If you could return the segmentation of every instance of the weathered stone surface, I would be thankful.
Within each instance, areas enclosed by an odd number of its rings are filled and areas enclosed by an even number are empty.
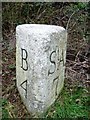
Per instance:
[[[16,73],[17,83],[17,87],[19,91],[24,103],[29,111],[34,115],[35,113],[35,116],[39,116],[46,111],[49,106],[55,101],[59,94],[63,86],[64,80],[64,76],[66,53],[66,49],[67,35],[66,31],[63,27],[51,25],[28,24],[23,24],[25,25],[20,25],[16,27]]]

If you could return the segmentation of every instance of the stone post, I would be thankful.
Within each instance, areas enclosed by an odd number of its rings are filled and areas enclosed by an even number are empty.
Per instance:
[[[50,105],[52,105],[58,96],[63,86],[64,82],[65,60],[66,62],[66,48],[67,38],[67,34],[66,30],[62,27],[53,25],[28,24],[24,24],[16,27],[16,71],[17,87],[21,97],[29,112],[36,116],[37,117],[43,116],[41,115],[46,112],[46,111]]]

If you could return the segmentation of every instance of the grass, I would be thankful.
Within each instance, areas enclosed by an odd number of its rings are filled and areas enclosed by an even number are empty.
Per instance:
[[[80,118],[78,117],[83,118],[89,118],[89,104],[90,100],[88,95],[88,91],[85,89],[81,87],[76,87],[72,89],[71,89],[64,87],[64,88],[61,93],[61,94],[54,104],[50,107],[47,113],[46,117],[49,118]]]
[[[1,104],[2,102],[2,119],[9,118],[9,113],[6,107],[7,107],[8,103],[9,102],[5,99],[1,99],[0,102]]]
[[[13,114],[14,109],[13,111],[14,108],[14,107],[7,99],[3,99],[1,100],[2,104],[2,120],[6,120],[8,118],[15,118],[14,113]]]

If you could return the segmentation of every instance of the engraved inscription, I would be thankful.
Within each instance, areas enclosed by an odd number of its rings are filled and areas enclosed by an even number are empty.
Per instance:
[[[61,69],[60,68],[60,63],[63,62],[63,67],[65,65],[64,60],[64,52],[62,48],[61,53],[60,55],[60,50],[58,46],[57,45],[55,50],[51,52],[50,56],[50,60],[51,64],[55,67],[54,68],[52,72],[50,68],[48,71],[48,77],[50,74],[54,74],[56,71],[57,70]],[[55,55],[55,60],[53,60],[53,55]]]
[[[53,70],[52,72],[50,68],[48,71],[48,76],[51,75],[52,75],[59,70],[60,70],[60,65],[62,61],[63,66],[65,66],[64,57],[64,50],[63,49],[61,50],[57,45],[55,50],[51,52],[50,57],[50,61],[53,66],[54,66]],[[59,75],[61,73],[57,73],[59,74],[53,79],[53,86],[55,86],[55,96],[59,95],[58,94],[58,89]],[[53,61],[53,55],[56,55],[54,56],[55,58]]]
[[[55,96],[57,96],[57,92],[59,92],[57,90],[59,77],[58,75],[53,81],[53,85],[54,84],[56,85],[55,90]],[[56,83],[57,84],[55,84],[55,83]]]
[[[54,70],[52,72],[49,68],[48,72],[48,76],[50,74],[53,74],[55,72],[56,66],[56,62],[53,60],[52,59],[53,54],[56,54],[56,51],[53,51],[50,55],[50,61],[54,66]]]
[[[21,48],[21,52],[22,60],[22,64],[21,68],[25,71],[29,70],[28,69],[28,65],[27,60],[28,54],[26,50]]]
[[[60,54],[60,49],[58,47],[57,54],[58,59],[57,66],[57,70],[59,70],[60,63],[63,62],[63,66],[65,66],[64,57],[64,52],[62,48],[61,55]]]
[[[20,84],[20,85],[25,91],[25,98],[27,98],[27,80],[25,80],[25,81]]]

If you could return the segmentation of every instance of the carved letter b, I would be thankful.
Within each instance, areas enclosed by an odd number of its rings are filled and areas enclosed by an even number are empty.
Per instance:
[[[27,51],[26,50],[21,48],[21,56],[22,56],[22,66],[21,67],[23,70],[27,71],[28,69],[27,57],[28,57]],[[24,63],[26,63],[24,64]],[[25,65],[25,64],[27,64]]]

